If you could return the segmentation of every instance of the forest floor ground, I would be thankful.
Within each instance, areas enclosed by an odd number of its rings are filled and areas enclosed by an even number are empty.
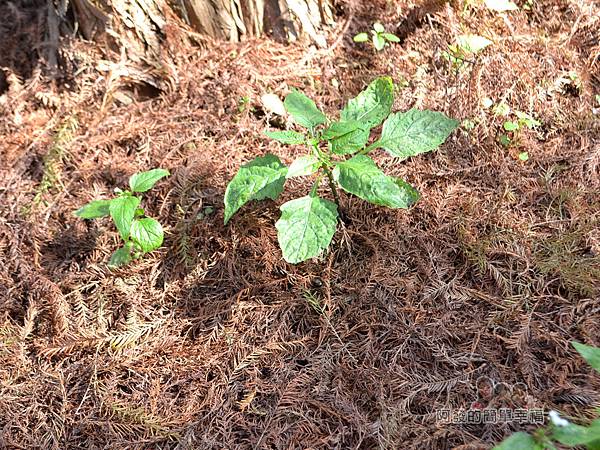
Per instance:
[[[598,110],[600,89],[600,7],[591,0],[534,0],[502,15],[474,2],[378,2],[342,6],[324,50],[300,43],[284,45],[266,39],[198,48],[177,58],[168,88],[159,93],[126,92],[127,76],[103,71],[93,44],[72,40],[64,51],[73,71],[57,86],[31,65],[0,79],[0,144],[2,161],[0,187],[0,449],[90,449],[176,448],[212,449],[487,449],[515,430],[532,430],[533,423],[445,423],[439,413],[474,408],[555,409],[572,416],[589,417],[600,402],[600,380],[570,346],[570,340],[600,346],[600,131]],[[381,151],[372,155],[388,174],[401,176],[419,189],[423,198],[409,210],[388,210],[344,194],[341,201],[345,216],[329,251],[318,259],[292,266],[282,260],[274,226],[282,202],[306,193],[310,180],[290,180],[281,200],[248,204],[224,227],[222,206],[225,187],[241,164],[270,151],[289,164],[303,149],[279,145],[262,133],[283,124],[260,105],[262,93],[284,95],[293,87],[303,90],[331,117],[376,76],[391,75],[397,86],[394,111],[415,107],[441,111],[462,123],[439,150],[398,163]],[[82,221],[71,212],[90,200],[109,196],[135,172],[159,167],[173,172],[144,197],[147,215],[158,218],[167,230],[163,247],[126,267],[110,270],[106,264],[120,240],[110,220]],[[471,33],[485,36],[494,43],[456,70],[441,55],[458,36]],[[542,125],[521,131],[508,148],[499,142],[505,117],[495,114],[490,102],[529,114]],[[377,20],[402,40],[377,53],[369,45],[353,43],[351,37]],[[25,45],[38,23],[24,15],[22,31],[10,35]],[[27,52],[9,39],[6,27],[1,44],[27,61]]]

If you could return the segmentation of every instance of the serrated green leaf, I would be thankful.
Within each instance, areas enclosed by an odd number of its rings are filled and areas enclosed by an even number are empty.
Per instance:
[[[373,24],[373,29],[378,33],[382,33],[386,30],[385,29],[381,23],[376,22],[376,23]]]
[[[108,264],[111,267],[119,267],[130,263],[132,259],[131,252],[131,243],[126,243],[124,247],[122,247],[117,250],[112,254]]]
[[[355,120],[348,121],[340,121],[332,123],[329,128],[324,131],[322,137],[324,139],[330,141],[333,154],[345,155],[354,153],[363,148],[369,139],[370,130],[362,128],[361,123]]]
[[[476,35],[461,35],[456,38],[456,43],[459,48],[465,52],[471,53],[475,54],[481,51],[493,43],[492,41],[482,36]]]
[[[419,199],[419,192],[403,180],[385,175],[376,165],[372,159],[365,155],[358,155],[346,161],[337,164],[332,175],[344,190],[374,204],[394,208],[408,208]]]
[[[523,432],[518,432],[513,434],[498,445],[494,446],[492,450],[543,450],[544,446],[543,446],[535,441],[534,437],[527,433]]]
[[[386,41],[385,40],[382,36],[382,35],[378,33],[379,34],[374,34],[372,39],[375,49],[379,51],[383,49],[385,46]]]
[[[91,219],[105,217],[110,215],[109,206],[112,200],[94,200],[75,211],[73,214],[78,217],[85,219]]]
[[[240,168],[238,172],[227,186],[224,199],[225,208],[224,223],[227,224],[233,214],[249,201],[254,200],[261,200],[267,198],[275,200],[282,192],[285,181],[285,177],[288,169],[280,160],[276,155],[268,154],[263,157],[258,157]]]
[[[383,125],[382,134],[377,145],[387,150],[394,157],[405,158],[430,151],[441,145],[458,126],[459,122],[446,116],[440,112],[412,109],[406,112],[391,114]]]
[[[312,129],[317,126],[326,122],[326,117],[316,106],[315,102],[302,93],[294,89],[290,94],[287,95],[284,101],[284,105],[287,111],[298,124],[306,128]]]
[[[572,423],[566,426],[557,426],[553,427],[552,437],[563,445],[572,446],[585,446],[588,448],[598,448],[600,445],[600,419],[597,419],[588,426],[581,426]]]
[[[391,111],[393,103],[393,83],[391,77],[380,77],[371,82],[368,87],[354,98],[349,101],[340,114],[340,122],[346,122],[354,120],[362,124],[362,128],[369,129],[381,124]]]
[[[125,195],[118,197],[111,200],[109,207],[110,214],[113,219],[118,230],[121,236],[124,240],[127,240],[130,234],[131,225],[137,208],[140,202],[139,198],[129,195]]]
[[[570,342],[576,350],[588,363],[591,367],[600,372],[600,348],[595,347],[580,343],[576,342]]]
[[[293,131],[266,131],[265,135],[282,143],[290,145],[294,145],[301,144],[305,143],[305,136],[301,133]]]
[[[317,157],[313,155],[306,155],[297,158],[293,161],[288,170],[285,178],[290,178],[310,175],[314,173],[318,170],[319,166],[319,161]]]
[[[365,32],[361,32],[354,36],[353,40],[358,43],[363,42],[367,42],[369,38],[368,33]]]
[[[328,247],[336,230],[338,214],[336,204],[328,200],[313,196],[307,196],[284,203],[281,207],[282,215],[275,225],[278,231],[278,239],[284,258],[287,262],[295,264],[317,256]]]
[[[145,192],[152,188],[155,184],[158,181],[162,178],[170,175],[168,170],[158,168],[149,171],[137,173],[131,176],[129,180],[129,186],[133,192]]]
[[[398,43],[400,42],[400,38],[397,36],[391,33],[382,33],[381,35],[388,41],[396,43]]]
[[[143,252],[149,252],[161,246],[164,238],[164,232],[160,223],[156,220],[152,218],[143,218],[134,220],[131,226],[131,239],[140,247]]]

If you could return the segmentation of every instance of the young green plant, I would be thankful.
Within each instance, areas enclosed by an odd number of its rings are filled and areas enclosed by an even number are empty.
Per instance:
[[[120,266],[125,265],[144,254],[156,249],[162,245],[164,234],[162,226],[157,220],[145,216],[144,210],[139,207],[141,200],[141,194],[152,188],[160,179],[169,175],[168,171],[164,169],[155,169],[135,174],[129,178],[129,190],[114,189],[118,196],[112,199],[94,200],[74,212],[75,216],[85,219],[95,219],[110,216],[113,220],[125,244],[113,253],[109,262],[110,266]]]
[[[524,432],[516,432],[492,450],[557,450],[555,443],[560,443],[563,448],[584,448],[590,450],[600,449],[600,418],[596,418],[588,425],[577,425],[559,416],[557,412],[549,411],[550,424],[546,427],[537,429],[531,434]],[[600,372],[600,348],[590,346],[575,342],[571,343],[577,351],[596,371]]]
[[[457,38],[455,43],[448,46],[448,50],[442,51],[441,56],[449,62],[454,70],[462,70],[465,62],[472,62],[475,55],[479,53],[492,44],[492,41],[482,36],[474,35],[460,35]]]
[[[344,107],[338,120],[331,121],[317,107],[313,101],[295,89],[285,98],[284,105],[287,112],[304,131],[278,131],[266,132],[267,136],[287,145],[307,145],[309,152],[293,161],[288,169],[276,155],[268,154],[257,158],[242,166],[227,187],[224,199],[225,208],[224,219],[225,225],[243,205],[252,200],[275,199],[282,193],[286,179],[314,175],[315,181],[308,195],[284,203],[281,207],[281,216],[275,225],[278,232],[278,240],[285,260],[291,263],[298,263],[317,256],[329,246],[337,227],[339,203],[338,188],[376,205],[398,208],[408,208],[419,199],[418,191],[401,179],[385,175],[367,154],[380,147],[396,158],[403,159],[433,150],[443,143],[459,123],[438,112],[413,109],[405,112],[391,113],[394,88],[391,78],[382,77],[375,80],[362,92]],[[327,180],[334,201],[319,197],[317,191],[322,180]],[[383,123],[383,127],[379,138],[368,144],[371,130]]]
[[[389,42],[397,43],[401,40],[395,35],[391,33],[386,32],[382,24],[378,23],[374,23],[371,32],[372,37],[371,38],[372,44],[376,51],[381,51]],[[354,42],[360,43],[369,41],[369,35],[365,32],[361,32],[353,37]]]

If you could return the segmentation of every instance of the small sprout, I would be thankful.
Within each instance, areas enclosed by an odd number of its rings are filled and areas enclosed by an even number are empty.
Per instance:
[[[502,102],[494,106],[492,110],[495,115],[500,116],[507,116],[510,114],[511,110],[509,106],[506,103]]]
[[[505,147],[509,147],[511,143],[511,139],[507,136],[509,135],[502,134],[499,139],[500,143]]]
[[[318,256],[329,247],[337,228],[340,206],[338,188],[373,204],[393,208],[408,208],[418,200],[419,192],[402,179],[386,175],[367,154],[380,147],[394,157],[403,159],[433,150],[443,143],[459,123],[439,112],[412,109],[403,113],[391,113],[394,97],[394,86],[390,77],[383,77],[375,80],[355,98],[350,100],[342,110],[338,120],[329,120],[317,107],[313,101],[298,91],[293,91],[284,99],[285,108],[297,124],[306,129],[303,133],[292,131],[266,132],[268,136],[282,143],[292,145],[305,144],[310,152],[294,160],[289,168],[273,153],[258,157],[242,166],[227,186],[224,201],[224,221],[226,225],[241,207],[250,201],[267,199],[276,200],[283,191],[286,181],[291,178],[312,176],[316,179],[308,195],[288,201],[280,206],[281,216],[275,225],[281,250],[286,261],[295,264]],[[327,180],[334,201],[318,196],[318,190],[323,179]],[[380,137],[369,145],[371,130],[383,125]]]
[[[519,160],[525,162],[529,160],[529,156],[528,152],[520,152],[518,156]]]
[[[380,51],[390,42],[398,43],[400,40],[397,36],[391,33],[387,33],[383,25],[379,23],[374,23],[371,32],[372,36],[371,40],[374,47],[376,51]],[[359,43],[369,42],[369,34],[365,32],[361,32],[353,37],[353,41]]]
[[[492,44],[492,41],[482,36],[474,35],[461,35],[457,37],[455,44],[448,46],[448,50],[441,53],[441,56],[450,62],[454,68],[461,69],[464,63],[472,59],[475,55],[483,50],[487,47]]]
[[[470,119],[465,119],[461,124],[462,128],[468,131],[469,131],[473,130],[476,126],[476,122],[474,120]]]
[[[499,136],[499,141],[501,145],[508,147],[518,142],[519,134],[524,127],[532,129],[541,125],[541,123],[530,115],[516,110],[515,109],[514,114],[518,120],[507,120],[503,122],[503,130],[510,134],[503,134]],[[511,109],[506,103],[501,103],[494,106],[492,110],[494,111],[495,115],[509,116],[511,113]]]
[[[114,190],[117,195],[114,199],[94,200],[75,211],[74,215],[83,219],[92,219],[110,216],[115,224],[124,243],[123,247],[115,251],[109,260],[109,266],[121,266],[129,263],[133,259],[158,248],[162,245],[164,234],[161,224],[154,219],[146,217],[143,209],[138,207],[141,201],[141,195],[134,195],[148,191],[161,179],[169,175],[168,171],[164,169],[154,169],[146,172],[142,172],[132,175],[129,179],[130,190],[124,191],[118,188]]]

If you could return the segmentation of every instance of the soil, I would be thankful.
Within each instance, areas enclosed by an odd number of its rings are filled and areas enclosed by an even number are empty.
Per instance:
[[[600,347],[600,103],[600,6],[592,0],[540,0],[519,3],[520,10],[497,14],[476,2],[379,2],[341,4],[325,50],[302,43],[283,45],[266,38],[190,49],[177,57],[166,89],[148,91],[101,67],[102,52],[92,43],[76,39],[62,41],[62,59],[68,69],[59,81],[45,75],[35,36],[14,28],[44,17],[37,2],[23,2],[20,21],[0,27],[0,55],[12,55],[2,63],[0,110],[0,258],[0,449],[488,449],[514,431],[536,429],[532,421],[446,421],[444,415],[472,409],[557,410],[574,417],[591,418],[600,404],[600,379],[569,345],[572,340]],[[262,132],[287,125],[262,107],[260,96],[268,92],[283,97],[294,86],[313,98],[331,118],[376,76],[391,75],[397,85],[395,109],[425,108],[443,112],[463,123],[439,150],[400,162],[378,150],[372,156],[388,174],[402,177],[420,190],[422,199],[409,210],[388,210],[342,194],[344,217],[329,251],[319,258],[293,266],[282,261],[274,226],[282,202],[307,193],[311,180],[293,179],[280,200],[249,203],[224,227],[222,195],[239,165],[270,151],[289,164],[303,149],[272,142]],[[168,168],[173,174],[145,195],[143,207],[167,228],[163,247],[121,269],[108,269],[107,262],[120,241],[110,220],[83,221],[71,213],[89,200],[108,197],[134,173],[156,167]],[[499,143],[505,118],[494,114],[486,99],[534,116],[542,126],[519,131],[508,148]],[[459,67],[452,67],[441,54],[460,34],[485,35],[494,43]],[[352,41],[352,35],[367,30],[377,20],[402,39],[380,52]]]

